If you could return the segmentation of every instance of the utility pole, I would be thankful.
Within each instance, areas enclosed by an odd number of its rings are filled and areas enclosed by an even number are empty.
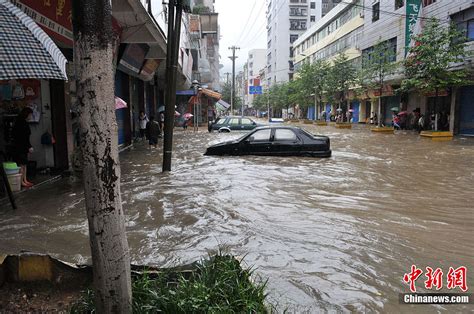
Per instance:
[[[167,86],[167,90],[165,108],[165,113],[163,161],[162,169],[164,173],[166,171],[171,171],[172,148],[174,121],[174,117],[176,102],[176,89],[177,67],[179,44],[180,40],[181,26],[183,7],[183,0],[170,0],[168,10],[168,26],[166,68]],[[176,7],[176,15],[175,12],[175,5]]]
[[[233,53],[231,57],[229,57],[232,61],[232,79],[231,98],[231,114],[233,114],[233,109],[235,93],[235,59],[237,58],[235,55],[235,50],[239,50],[241,48],[234,46],[230,47],[229,46],[229,50],[232,50]]]

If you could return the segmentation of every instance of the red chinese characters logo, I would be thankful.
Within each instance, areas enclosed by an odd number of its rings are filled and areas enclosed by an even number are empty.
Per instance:
[[[428,289],[432,289],[434,285],[436,288],[436,290],[440,290],[442,288],[443,284],[443,280],[442,275],[443,277],[443,271],[439,268],[433,271],[434,270],[430,267],[426,267],[426,271],[427,271],[425,275],[427,279],[425,282],[425,288]]]
[[[450,267],[446,277],[447,289],[454,289],[459,287],[463,292],[468,291],[467,280],[467,268],[463,266],[456,268]],[[430,267],[426,267],[426,271],[425,276],[428,279],[424,283],[424,287],[427,289],[433,289],[440,290],[443,286],[443,271],[439,268],[434,269]],[[416,265],[412,265],[409,273],[404,274],[403,281],[410,285],[410,291],[414,293],[416,292],[416,281],[423,273],[422,269],[417,268]]]
[[[411,292],[416,292],[416,290],[415,281],[420,277],[423,272],[420,268],[419,270],[415,265],[412,265],[411,268],[411,272],[407,274],[405,274],[403,279],[405,282],[410,284],[410,288]]]
[[[466,277],[467,273],[467,268],[463,266],[460,267],[456,269],[451,268],[450,266],[447,276],[447,288],[450,289],[454,289],[458,287],[464,292],[468,290]]]

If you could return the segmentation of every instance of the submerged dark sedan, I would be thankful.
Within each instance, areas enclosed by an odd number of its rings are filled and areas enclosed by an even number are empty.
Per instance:
[[[254,155],[277,156],[296,156],[327,157],[331,157],[330,140],[327,136],[316,136],[311,134],[300,128],[287,126],[268,126],[257,128],[250,133],[236,140],[217,144],[207,148],[205,155]]]

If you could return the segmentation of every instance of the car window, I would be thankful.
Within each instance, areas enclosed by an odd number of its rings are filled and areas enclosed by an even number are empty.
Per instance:
[[[253,124],[252,120],[251,120],[247,118],[242,118],[241,120],[241,124],[244,125],[251,125]]]
[[[218,124],[225,124],[226,118],[221,118],[215,123]]]
[[[275,140],[278,141],[278,140],[283,141],[293,141],[297,139],[296,135],[293,130],[287,129],[276,129],[275,132]]]
[[[231,118],[229,124],[232,125],[238,125],[239,123],[239,119],[237,118]]]
[[[249,137],[250,141],[269,141],[271,132],[271,129],[266,129],[262,130],[259,130],[254,133]]]

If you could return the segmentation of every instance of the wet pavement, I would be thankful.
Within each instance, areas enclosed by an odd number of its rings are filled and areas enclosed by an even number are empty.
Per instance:
[[[211,157],[202,155],[208,145],[240,136],[239,133],[224,134],[175,130],[173,173],[161,173],[161,148],[149,151],[144,143],[121,154],[122,174],[122,192],[132,258],[135,263],[171,266],[196,260],[223,244],[234,254],[242,256],[248,265],[255,267],[257,274],[268,279],[269,300],[281,310],[288,308],[290,312],[345,311],[423,312],[473,310],[472,306],[411,306],[399,304],[398,294],[410,292],[402,279],[412,264],[423,269],[427,266],[439,267],[446,273],[450,267],[468,266],[468,286],[474,284],[474,167],[474,139],[458,138],[450,142],[435,142],[401,130],[396,135],[372,134],[364,126],[346,130],[300,124],[308,131],[331,136],[333,157],[326,159],[288,157]],[[67,178],[21,195],[18,201],[19,209],[13,212],[5,205],[0,206],[0,253],[17,253],[21,250],[47,253],[70,262],[83,263],[89,259],[88,234],[81,183]],[[417,281],[417,290],[427,292],[423,288],[424,276]]]

